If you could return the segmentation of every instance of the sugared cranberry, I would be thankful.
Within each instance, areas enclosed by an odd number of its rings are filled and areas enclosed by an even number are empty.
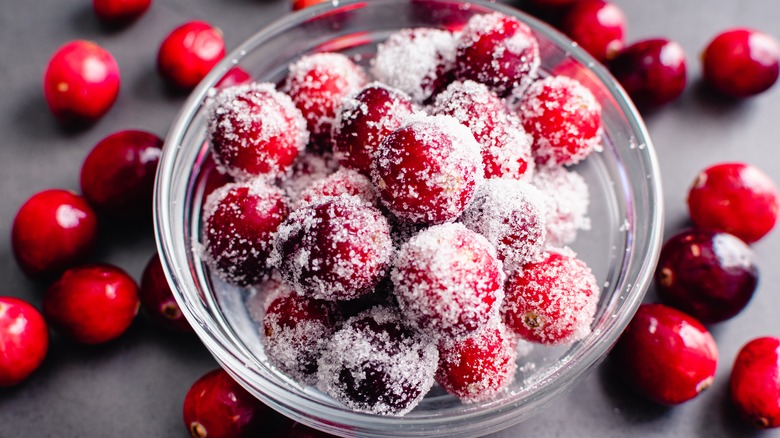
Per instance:
[[[18,211],[13,223],[12,234],[13,251],[17,262],[25,273],[34,277],[44,277],[57,275],[66,269],[82,261],[92,252],[97,236],[97,221],[95,213],[84,198],[70,191],[53,189],[37,193],[27,200]]]
[[[229,375],[223,369],[216,369],[204,375],[193,384],[186,394],[183,405],[183,417],[185,425],[193,438],[240,438],[258,435],[272,411],[244,389]]]
[[[110,265],[88,265],[67,270],[47,291],[43,300],[43,313],[47,319],[58,332],[77,342],[87,344],[100,344],[117,338],[128,329],[139,309],[138,289],[134,280],[125,271]]]
[[[297,209],[304,205],[326,197],[337,197],[343,195],[354,196],[366,204],[378,207],[378,200],[370,179],[354,170],[342,168],[336,172],[323,179],[314,182],[306,189],[301,192],[299,197],[295,201],[293,209]]]
[[[281,178],[280,185],[292,200],[297,200],[302,192],[307,189],[315,183],[328,177],[339,169],[338,163],[331,154],[319,154],[309,150],[305,150],[299,154],[286,178]]]
[[[216,88],[224,88],[232,86],[245,84],[251,81],[252,79],[251,75],[247,71],[242,68],[238,66],[233,66],[235,67],[230,68],[215,85]]]
[[[774,37],[762,32],[745,28],[737,28],[725,31],[716,36],[708,45],[702,55],[702,74],[705,81],[708,85],[718,92],[734,98],[744,98],[764,92],[776,82],[780,73],[780,44]]]
[[[602,0],[586,0],[577,2],[564,16],[560,28],[571,38],[598,60],[604,62],[610,60],[622,50],[625,40],[626,19],[620,8],[615,4]]]
[[[644,397],[662,404],[679,404],[693,398],[712,384],[717,365],[718,353],[714,339],[704,326],[692,317],[675,309],[659,304],[643,304],[621,336],[612,353],[616,366],[626,382]]]
[[[476,331],[496,315],[503,298],[503,283],[505,276],[493,246],[482,236],[466,228],[460,223],[433,226],[421,232],[404,244],[396,255],[391,276],[394,287],[394,293],[405,318],[413,326],[435,338],[452,338],[465,336]]]
[[[233,284],[244,286],[254,284],[263,279],[270,270],[268,259],[272,249],[272,241],[277,230],[289,215],[289,202],[281,190],[257,179],[248,182],[240,183],[230,183],[215,191],[207,198],[204,210],[205,238],[204,257],[223,279]]]
[[[460,215],[471,200],[483,177],[483,167],[479,145],[470,131],[453,117],[445,116],[412,116],[407,123],[384,139],[372,160],[372,180],[382,203],[397,217],[409,222],[432,224],[442,223],[454,219]]]
[[[547,212],[545,217],[546,229],[546,241],[549,246],[563,246],[573,242],[576,238],[578,229],[590,229],[590,220],[587,215],[590,198],[588,186],[584,178],[575,171],[560,167],[540,167],[535,173],[532,181],[534,185],[546,195]]]
[[[676,42],[660,38],[640,41],[628,46],[611,61],[609,65],[610,70],[636,104],[641,107],[656,107],[669,103],[681,95],[686,85],[686,56],[681,46]]]
[[[777,220],[780,196],[774,183],[764,172],[754,166],[743,163],[720,163],[704,169],[697,177],[688,194],[687,203],[691,218],[699,227],[710,228],[733,234],[749,244],[757,241],[771,231]]]
[[[48,331],[46,323],[40,313],[29,303],[21,299],[10,297],[0,297],[0,353],[0,387],[7,387],[15,385],[23,381],[40,366],[44,359],[48,348]]]
[[[143,131],[127,130],[112,134],[97,143],[87,156],[81,168],[81,188],[84,196],[97,211],[118,218],[132,219],[151,215],[155,176],[163,142],[157,135]]]
[[[755,339],[744,345],[738,354],[731,372],[730,380],[731,400],[740,415],[756,427],[761,429],[774,428],[780,427],[780,339],[773,337],[764,337]]]
[[[532,83],[520,102],[519,113],[525,130],[534,137],[532,148],[536,163],[540,165],[554,166],[575,164],[585,158],[592,152],[600,148],[601,138],[601,106],[590,91],[578,81],[565,76],[554,76]]]
[[[283,175],[290,169],[300,151],[304,149],[309,138],[303,117],[290,98],[283,93],[276,91],[274,85],[269,83],[252,83],[220,89],[210,103],[207,129],[211,148],[214,153],[214,157],[223,172],[243,180],[258,176],[274,178]]]
[[[155,253],[148,262],[143,272],[139,292],[139,296],[140,302],[144,309],[151,318],[164,327],[180,332],[191,332],[192,328],[182,313],[180,308],[176,302],[165,276],[161,263],[159,255]]]
[[[98,18],[105,23],[111,25],[122,25],[132,21],[144,14],[151,4],[153,0],[93,0],[93,7]]]
[[[225,43],[221,31],[202,21],[190,21],[179,26],[173,30],[165,38],[160,45],[157,57],[157,69],[161,76],[171,85],[176,88],[187,90],[194,88],[225,55]]]
[[[59,121],[67,125],[80,125],[92,123],[104,115],[111,107],[118,96],[120,85],[120,71],[115,59],[107,50],[92,42],[81,40],[76,40],[63,45],[54,53],[47,66],[44,78],[44,94],[49,107]]]
[[[655,276],[656,289],[659,296],[664,302],[689,314],[705,324],[720,322],[736,315],[745,307],[752,297],[758,283],[758,270],[752,260],[752,252],[744,242],[730,234],[698,229],[689,229],[678,234],[665,243],[661,253]]]

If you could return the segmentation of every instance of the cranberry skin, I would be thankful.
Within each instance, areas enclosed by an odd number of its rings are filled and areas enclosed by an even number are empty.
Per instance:
[[[16,385],[24,380],[42,364],[48,348],[48,331],[46,323],[41,315],[32,305],[21,299],[10,297],[0,297],[0,387],[7,387]]]
[[[152,2],[151,0],[93,0],[93,7],[99,19],[109,25],[121,25],[133,21],[143,15],[150,6]]]
[[[185,425],[194,438],[240,438],[258,435],[265,422],[271,414],[271,410],[240,386],[228,373],[221,369],[216,369],[204,375],[193,384],[185,396],[183,407],[183,417]]]
[[[731,372],[730,380],[731,400],[734,406],[743,418],[758,428],[763,429],[780,427],[780,339],[773,337],[763,337],[752,340],[743,347],[738,354]]]
[[[56,276],[66,269],[82,261],[92,252],[97,236],[97,219],[95,213],[84,198],[70,191],[55,189],[50,189],[35,194],[24,203],[17,213],[12,228],[12,247],[17,262],[24,272],[31,277],[47,277]]]
[[[252,79],[251,75],[240,67],[236,66],[228,70],[224,75],[215,85],[216,88],[224,88],[237,85],[241,85],[250,82]]]
[[[663,247],[655,276],[657,294],[666,303],[685,312],[706,324],[719,322],[731,318],[743,310],[752,297],[758,283],[758,270],[752,260],[753,256],[748,246],[743,242],[730,234],[698,229],[691,229],[682,232],[671,238]]]
[[[326,1],[328,0],[292,0],[292,7],[293,11],[297,11]]]
[[[670,307],[660,304],[643,304],[639,309],[621,336],[614,349],[612,355],[616,362],[616,369],[621,372],[625,381],[644,397],[662,404],[674,405],[682,403],[693,398],[712,384],[717,366],[718,354],[716,343],[705,327],[691,316]]]
[[[602,62],[608,61],[621,51],[625,43],[626,19],[620,8],[615,4],[601,0],[578,1],[564,16],[561,25],[562,30],[595,58]]]
[[[80,178],[83,195],[97,211],[116,218],[131,219],[150,216],[152,207],[155,176],[163,142],[158,136],[144,131],[128,130],[112,134],[97,143],[87,156],[82,166]]]
[[[780,73],[780,44],[774,37],[762,32],[745,28],[738,28],[722,32],[709,43],[702,55],[702,72],[704,80],[711,88],[724,95],[734,98],[743,98],[762,93],[771,87],[777,80]]]
[[[337,197],[343,195],[353,196],[357,198],[368,205],[378,207],[379,202],[370,179],[354,170],[346,168],[341,168],[336,172],[324,178],[314,182],[301,192],[294,204],[294,211],[302,206],[327,197]]]
[[[47,66],[44,77],[44,92],[47,103],[56,118],[65,125],[85,125],[96,121],[106,113],[114,103],[118,95],[120,87],[120,71],[115,59],[107,50],[92,42],[83,40],[76,40],[63,45],[54,53]]]
[[[225,44],[221,31],[202,21],[190,21],[174,29],[162,42],[159,49],[157,59],[157,67],[160,74],[168,83],[177,88],[187,90],[194,88],[225,55]]]
[[[194,331],[184,316],[173,295],[164,273],[159,256],[156,252],[147,264],[143,272],[139,293],[140,303],[153,320],[162,326],[177,332],[188,333]]]
[[[754,166],[743,163],[720,163],[707,168],[698,175],[688,194],[687,201],[690,217],[697,226],[726,232],[734,235],[749,244],[757,241],[770,232],[776,223],[780,201],[777,189],[773,181],[763,172]]]
[[[637,105],[644,107],[657,107],[673,101],[681,95],[686,85],[686,59],[685,54],[681,46],[675,42],[665,39],[650,39],[634,43],[626,48],[610,62],[609,69]]]
[[[126,272],[114,266],[103,264],[101,265],[90,265],[69,269],[47,291],[43,300],[43,314],[55,329],[66,337],[83,344],[101,344],[112,340],[123,334],[128,328],[137,314],[139,308],[138,289],[135,282]]]

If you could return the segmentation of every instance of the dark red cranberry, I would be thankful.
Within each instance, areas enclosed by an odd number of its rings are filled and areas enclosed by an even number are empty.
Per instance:
[[[225,73],[219,81],[214,85],[218,88],[224,88],[237,85],[241,85],[249,82],[253,79],[250,74],[240,67],[234,66]]]
[[[674,405],[682,403],[695,397],[712,384],[717,365],[718,353],[716,344],[710,333],[694,318],[675,309],[659,304],[643,304],[639,309],[615,346],[612,355],[616,362],[616,368],[622,375],[625,381],[641,395],[658,403]]]
[[[93,0],[93,7],[99,19],[109,25],[122,25],[133,21],[145,13],[152,3],[152,0]]]
[[[708,85],[718,92],[734,98],[744,98],[764,92],[776,82],[780,73],[780,44],[774,37],[762,32],[745,28],[737,28],[720,33],[709,43],[702,55],[702,74],[705,81]]]
[[[587,0],[576,2],[563,18],[560,28],[571,38],[598,60],[602,62],[608,61],[621,51],[625,43],[626,19],[620,8],[615,4],[602,0]]]
[[[0,387],[7,387],[15,385],[23,381],[40,366],[44,359],[48,348],[48,331],[46,323],[37,309],[27,302],[21,299],[10,297],[0,297]]]
[[[764,172],[754,166],[743,163],[720,163],[704,169],[696,178],[689,192],[687,200],[689,213],[694,223],[700,227],[709,228],[733,234],[749,244],[757,241],[771,231],[777,220],[780,196],[774,183]]]
[[[738,354],[731,372],[730,382],[731,396],[731,401],[742,417],[756,427],[761,429],[776,428],[780,427],[780,339],[775,337],[765,337],[752,340],[743,347]]]
[[[194,88],[225,55],[225,44],[221,31],[202,21],[190,21],[179,26],[166,36],[159,48],[157,59],[157,68],[162,77],[171,85],[176,88],[187,90]]]
[[[49,107],[59,121],[67,125],[82,125],[92,123],[104,115],[111,107],[118,96],[120,85],[120,71],[115,59],[107,50],[92,42],[81,40],[77,40],[65,44],[56,51],[48,63],[44,78],[44,94]]]
[[[139,293],[140,302],[144,309],[151,318],[164,327],[180,332],[192,332],[192,328],[182,313],[180,308],[173,295],[164,273],[159,256],[156,252],[147,264],[143,272]]]
[[[90,265],[69,269],[47,291],[43,300],[43,313],[47,319],[58,332],[77,342],[85,344],[100,344],[117,338],[126,331],[134,319],[139,309],[138,289],[134,280],[124,271],[114,266],[105,265]]]
[[[660,38],[640,41],[628,46],[611,61],[609,65],[610,70],[636,104],[642,107],[656,107],[669,103],[681,95],[686,85],[686,56],[681,46],[676,42]]]
[[[70,191],[55,189],[38,192],[26,201],[19,210],[14,220],[12,231],[12,247],[17,262],[25,273],[34,277],[45,277],[58,275],[64,270],[82,261],[92,252],[97,236],[97,221],[95,213],[84,198]]]

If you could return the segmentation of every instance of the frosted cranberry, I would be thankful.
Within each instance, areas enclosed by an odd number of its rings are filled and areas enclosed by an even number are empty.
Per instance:
[[[329,154],[320,154],[307,150],[305,150],[299,154],[287,176],[279,181],[280,185],[292,200],[297,200],[302,192],[317,182],[322,180],[335,172],[339,167],[337,161]]]
[[[437,347],[422,335],[404,326],[396,310],[388,307],[376,307],[347,321],[328,343],[319,362],[318,387],[353,410],[384,415],[402,415],[413,409],[433,385],[438,358]]]
[[[455,67],[456,78],[463,80],[470,79],[487,85],[500,96],[506,96],[514,91],[518,96],[536,78],[540,63],[539,45],[530,27],[515,18],[498,13],[476,15],[471,18],[462,32],[457,48]]]
[[[532,181],[533,185],[543,192],[547,199],[547,205],[545,218],[546,230],[546,243],[551,246],[563,246],[573,242],[576,238],[578,229],[590,229],[590,220],[587,215],[590,198],[588,186],[584,178],[574,171],[561,167],[541,167],[535,173]]]
[[[185,425],[193,438],[239,438],[260,435],[266,419],[270,416],[272,411],[244,389],[229,375],[223,369],[216,369],[200,377],[190,388],[185,397],[183,405],[183,417]]]
[[[762,32],[745,28],[738,28],[725,31],[716,36],[705,49],[702,55],[702,74],[705,81],[708,85],[718,92],[734,98],[743,98],[762,93],[771,87],[777,80],[780,73],[780,44],[774,37]]]
[[[378,207],[378,200],[370,179],[354,170],[342,168],[336,172],[323,179],[314,182],[306,189],[302,191],[296,200],[293,209],[297,209],[304,205],[326,197],[337,197],[343,195],[354,196],[366,204]]]
[[[202,21],[189,21],[175,28],[165,38],[160,45],[157,56],[157,69],[161,76],[171,85],[176,88],[187,90],[194,88],[225,55],[225,43],[221,31]]]
[[[396,216],[408,222],[432,224],[441,223],[455,219],[460,215],[471,200],[483,176],[480,147],[469,130],[454,118],[447,116],[412,116],[406,124],[386,137],[373,157],[371,173],[372,179],[382,204]]]
[[[643,304],[639,309],[621,336],[612,353],[616,366],[625,381],[641,395],[658,403],[674,405],[682,403],[693,398],[712,384],[717,365],[718,353],[714,339],[704,326],[692,317],[675,309],[659,304]]]
[[[476,331],[496,315],[503,298],[503,284],[505,276],[495,250],[485,238],[459,223],[434,226],[419,233],[402,246],[396,255],[391,276],[399,306],[406,320],[416,328],[435,338],[451,338],[464,336]]]
[[[273,260],[285,281],[297,292],[316,299],[335,300],[352,299],[371,292],[387,272],[392,254],[392,246],[388,222],[378,210],[351,196],[324,198],[304,206],[293,212],[274,237],[274,249]]]
[[[520,102],[519,113],[525,130],[534,137],[532,148],[536,163],[540,165],[554,166],[575,164],[587,157],[591,152],[600,148],[601,138],[601,106],[590,91],[578,81],[564,76],[554,76],[532,83]]]
[[[144,131],[128,130],[112,134],[98,142],[86,157],[81,169],[81,188],[84,196],[97,211],[118,218],[130,219],[150,216],[153,199],[154,181],[163,143],[162,139],[153,134]]]
[[[309,137],[303,117],[288,96],[276,90],[272,83],[252,83],[220,89],[209,105],[208,132],[210,145],[220,169],[238,179],[245,180],[256,176],[275,177],[283,175],[290,169],[299,153],[304,149]]]
[[[224,88],[232,86],[245,84],[253,80],[250,74],[240,67],[234,66],[225,73],[215,85],[216,88]]]
[[[129,328],[139,309],[138,288],[134,280],[124,271],[114,266],[103,264],[90,265],[69,269],[47,290],[43,300],[43,313],[52,326],[61,334],[77,342],[85,344],[98,344],[110,341],[120,336]]]
[[[705,324],[720,322],[736,315],[748,304],[758,284],[758,271],[753,261],[752,253],[746,244],[732,235],[708,230],[692,229],[681,232],[667,241],[662,249],[655,277],[657,293],[664,302],[689,314]]]
[[[345,100],[337,114],[332,133],[334,155],[342,166],[354,169],[366,175],[370,173],[371,158],[382,140],[393,131],[401,126],[405,118],[411,115],[413,111],[413,106],[409,97],[398,90],[388,88],[378,83],[372,83],[362,89],[355,95]]]
[[[589,334],[596,310],[600,292],[590,268],[571,251],[552,249],[542,256],[540,261],[525,265],[522,269],[510,274],[505,287],[506,296],[501,311],[506,325],[526,340],[548,345],[567,344],[580,340]]]
[[[204,213],[205,234],[204,257],[213,269],[226,281],[241,286],[255,284],[264,278],[270,270],[268,259],[272,249],[272,241],[277,230],[289,215],[289,202],[281,190],[260,180],[241,183],[230,183],[215,191],[207,198]]]
[[[678,98],[682,93],[686,85],[686,56],[681,46],[676,42],[661,38],[639,41],[627,47],[610,62],[609,69],[637,105],[643,107],[654,107],[664,105]]]
[[[152,0],[93,0],[93,7],[96,14],[100,20],[110,25],[121,25],[133,21],[145,13],[152,3]]]
[[[107,50],[92,42],[81,40],[76,40],[63,45],[54,53],[47,66],[44,78],[44,92],[48,106],[58,120],[67,125],[80,125],[92,123],[104,115],[111,107],[118,96],[120,85],[120,71],[115,59]]]
[[[21,299],[10,297],[0,297],[0,361],[0,387],[7,387],[19,384],[38,368],[44,360],[48,347],[48,331],[46,323],[40,313],[29,303]]]
[[[140,303],[149,316],[160,325],[169,329],[180,332],[192,332],[192,328],[184,316],[174,297],[166,278],[162,267],[159,255],[155,253],[148,262],[143,272],[139,292]]]
[[[763,337],[754,339],[742,347],[738,354],[731,372],[730,380],[731,400],[735,408],[743,418],[758,428],[763,429],[780,427],[780,339],[773,337]]]
[[[688,194],[687,202],[690,215],[695,224],[701,227],[719,230],[732,234],[749,244],[757,241],[770,232],[776,223],[780,198],[774,182],[762,171],[754,166],[743,163],[720,163],[704,169],[696,178]]]
[[[586,0],[577,2],[564,16],[561,25],[562,30],[571,38],[598,60],[602,62],[606,62],[618,54],[623,47],[625,42],[626,19],[620,8],[615,4],[602,0]]]
[[[92,252],[97,236],[97,221],[95,213],[84,198],[70,191],[54,189],[49,189],[38,193],[29,198],[21,207],[15,216],[12,231],[12,244],[14,255],[19,265],[26,274],[35,277],[45,277],[58,275],[64,270],[84,260]]]

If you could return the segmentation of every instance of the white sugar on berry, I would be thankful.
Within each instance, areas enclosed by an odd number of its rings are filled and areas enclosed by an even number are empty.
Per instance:
[[[591,223],[587,214],[590,198],[588,186],[584,178],[575,171],[560,167],[540,167],[535,174],[532,183],[547,196],[546,233],[547,244],[554,246],[562,246],[572,243],[576,238],[578,230],[590,230]]]
[[[292,208],[294,211],[302,206],[317,200],[327,197],[337,197],[342,195],[353,196],[370,206],[378,207],[379,202],[370,179],[364,175],[353,169],[342,168],[325,178],[312,182],[312,184],[300,193],[299,197],[294,200]]]
[[[334,157],[330,154],[319,154],[309,151],[304,151],[298,156],[291,169],[279,183],[280,187],[286,192],[290,199],[295,200],[299,197],[301,192],[310,186],[315,182],[325,178],[335,172],[338,168],[338,164]]]

